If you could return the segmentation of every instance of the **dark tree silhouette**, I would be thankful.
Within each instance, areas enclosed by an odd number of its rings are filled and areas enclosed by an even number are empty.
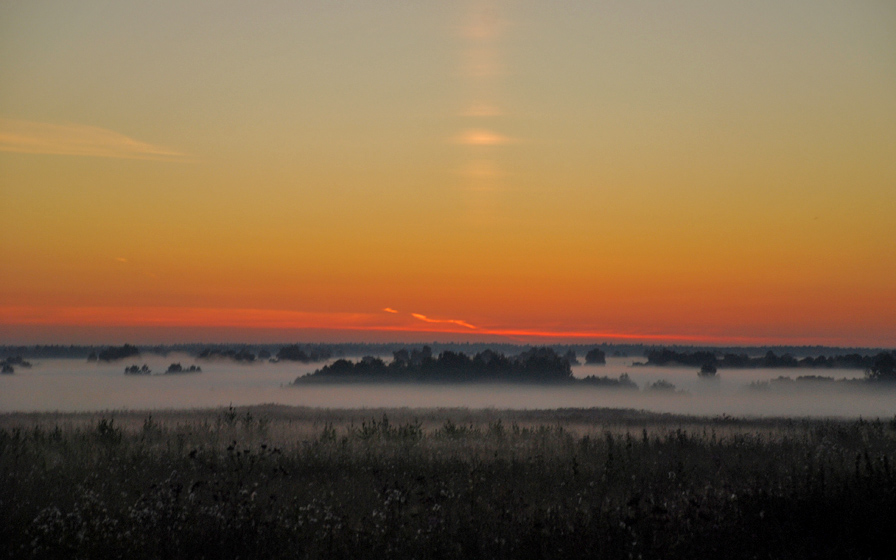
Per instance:
[[[407,367],[410,363],[411,359],[410,354],[407,349],[401,349],[393,352],[393,365],[396,367]]]
[[[109,347],[99,352],[98,357],[98,361],[111,361],[118,360],[134,356],[138,356],[140,353],[138,347],[127,344],[120,347]]]
[[[872,366],[865,372],[868,379],[876,381],[896,381],[896,358],[891,352],[883,352],[875,356]]]
[[[579,365],[580,363],[577,357],[576,353],[573,349],[569,349],[563,357],[572,365]]]
[[[276,356],[278,360],[306,362],[311,361],[310,356],[304,351],[303,351],[299,345],[294,344],[289,346],[282,347],[278,352]]]
[[[596,365],[601,365],[606,363],[606,357],[604,352],[597,348],[589,350],[586,354],[585,359],[585,364]]]

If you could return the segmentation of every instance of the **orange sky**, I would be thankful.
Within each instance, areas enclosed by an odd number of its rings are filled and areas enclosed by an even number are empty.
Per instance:
[[[183,342],[190,340],[371,340],[649,341],[683,343],[896,346],[896,7],[883,3],[680,2],[670,5],[636,2],[550,3],[471,0],[458,3],[274,3],[258,8],[237,3],[4,3],[0,14],[0,343]]]

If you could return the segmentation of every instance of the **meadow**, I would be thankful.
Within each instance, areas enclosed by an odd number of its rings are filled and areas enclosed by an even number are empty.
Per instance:
[[[322,409],[268,405],[208,410],[86,413],[11,413],[0,415],[0,548],[8,558],[289,558],[885,558],[893,551],[896,520],[896,420],[695,417],[614,409],[499,410],[491,409]]]

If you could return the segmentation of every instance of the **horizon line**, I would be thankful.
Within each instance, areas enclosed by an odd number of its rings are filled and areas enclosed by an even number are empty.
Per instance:
[[[479,323],[478,327],[457,319],[432,319],[426,315],[411,313],[414,322],[410,322],[391,312],[312,312],[288,310],[241,308],[117,307],[82,306],[62,307],[0,306],[0,341],[5,338],[57,340],[67,337],[66,329],[81,329],[81,335],[68,338],[103,339],[103,329],[129,329],[132,339],[171,340],[158,334],[160,329],[192,330],[191,339],[204,330],[213,336],[231,339],[241,330],[258,337],[259,331],[269,331],[261,337],[281,341],[289,332],[304,331],[309,339],[331,340],[325,343],[351,343],[342,337],[367,335],[381,340],[391,333],[416,338],[429,335],[472,341],[499,338],[501,343],[530,344],[534,341],[575,341],[626,342],[638,344],[664,344],[726,346],[824,346],[840,348],[885,348],[895,346],[890,333],[871,335],[807,335],[721,334],[613,331],[608,329],[512,327]],[[121,336],[111,335],[112,340],[121,340]]]

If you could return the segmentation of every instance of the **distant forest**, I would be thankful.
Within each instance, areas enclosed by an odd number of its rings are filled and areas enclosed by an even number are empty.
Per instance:
[[[554,349],[546,347],[531,348],[511,357],[487,348],[471,357],[463,353],[446,350],[435,356],[429,346],[410,349],[404,348],[393,352],[393,360],[388,364],[379,357],[366,356],[354,362],[342,358],[309,374],[295,379],[295,385],[310,382],[342,382],[346,381],[367,382],[385,381],[392,382],[510,382],[541,383],[576,383],[636,389],[637,385],[624,374],[617,379],[606,377],[590,376],[584,379],[573,378],[569,354],[560,355]]]
[[[746,353],[725,353],[720,356],[712,351],[679,352],[668,348],[651,350],[646,353],[647,362],[635,365],[662,366],[672,366],[676,365],[700,367],[711,366],[718,368],[814,368],[870,369],[880,353],[872,355],[864,355],[856,353],[832,355],[805,356],[799,359],[788,353],[780,355],[771,350],[759,357],[751,357]]]
[[[87,359],[92,353],[98,359],[116,360],[141,354],[157,354],[184,353],[196,357],[235,359],[240,356],[247,361],[276,359],[303,361],[318,361],[341,357],[370,355],[387,356],[408,346],[408,343],[351,343],[237,344],[199,343],[156,345],[0,345],[0,356],[21,356],[25,358],[58,358]],[[650,365],[672,365],[673,359],[660,364],[663,355],[692,356],[703,353],[711,354],[720,364],[728,355],[747,356],[752,360],[766,355],[771,352],[780,357],[789,356],[797,360],[809,357],[816,358],[824,356],[857,356],[871,358],[888,349],[878,348],[843,348],[819,346],[765,346],[743,347],[667,346],[636,344],[600,344],[547,345],[557,353],[566,356],[571,352],[582,356],[597,348],[608,357],[647,357]],[[444,351],[460,352],[471,355],[488,350],[514,356],[534,347],[529,345],[490,343],[450,343],[432,342],[427,344],[436,355]],[[701,366],[705,362],[690,360],[679,364]],[[819,366],[822,367],[867,367],[862,365]],[[764,366],[749,367],[792,367],[784,365]],[[247,359],[251,353],[253,360]]]

